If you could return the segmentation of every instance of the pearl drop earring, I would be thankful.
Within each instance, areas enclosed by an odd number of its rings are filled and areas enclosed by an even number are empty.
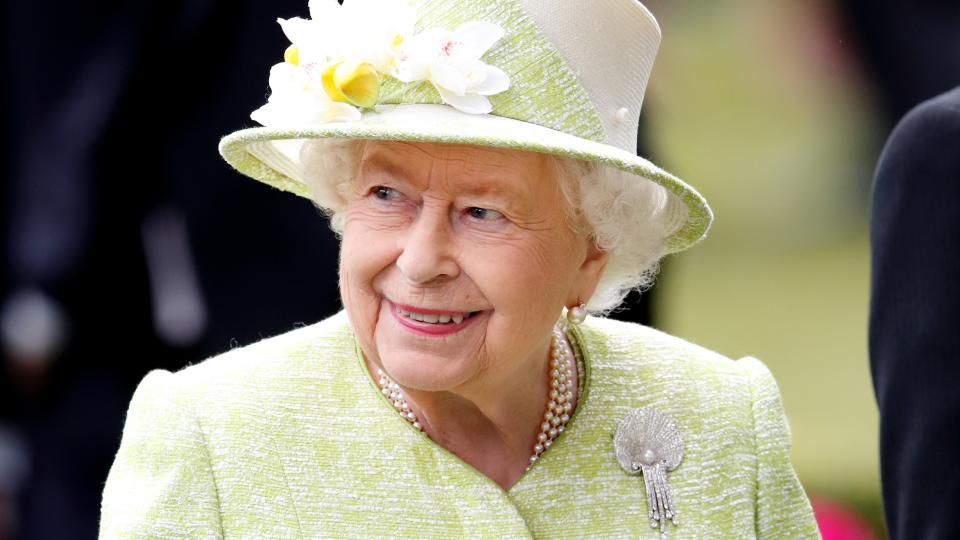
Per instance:
[[[586,318],[587,314],[585,307],[585,304],[581,302],[577,305],[568,309],[567,314],[567,318],[570,323],[576,325],[583,323]]]

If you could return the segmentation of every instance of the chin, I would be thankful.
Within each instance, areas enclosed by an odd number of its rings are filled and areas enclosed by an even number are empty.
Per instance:
[[[473,362],[460,358],[453,358],[412,351],[399,351],[379,355],[383,368],[393,380],[403,387],[416,390],[437,392],[452,390],[464,384],[474,377],[478,371]]]

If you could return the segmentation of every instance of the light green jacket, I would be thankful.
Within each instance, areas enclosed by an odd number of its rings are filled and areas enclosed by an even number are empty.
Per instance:
[[[100,538],[260,538],[283,539],[344,538],[658,538],[649,524],[643,479],[625,474],[615,459],[612,437],[619,420],[633,408],[650,406],[673,418],[686,446],[683,462],[668,475],[680,523],[667,526],[670,538],[814,538],[818,535],[810,505],[789,461],[789,432],[776,385],[769,371],[752,357],[735,361],[647,327],[593,317],[573,332],[574,344],[586,365],[584,392],[568,428],[508,492],[417,431],[396,413],[364,368],[344,312],[322,322],[216,356],[178,372],[152,371],[142,380],[130,404],[120,447],[104,488],[100,529]]]

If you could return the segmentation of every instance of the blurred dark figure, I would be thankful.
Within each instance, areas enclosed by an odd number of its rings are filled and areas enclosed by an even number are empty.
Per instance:
[[[947,91],[960,83],[960,3],[955,0],[915,0],[907,2],[896,0],[844,0],[839,4],[868,73],[874,80],[879,99],[888,123],[892,125],[920,102]]]
[[[960,429],[960,392],[956,391],[960,374],[960,179],[960,87],[916,107],[896,126],[878,163],[873,194],[871,224],[872,274],[869,344],[872,373],[880,412],[881,461],[883,492],[888,530],[892,539],[960,539],[960,520],[956,519],[960,502]]]
[[[268,189],[235,173],[219,158],[216,147],[219,137],[241,127],[235,123],[266,100],[268,67],[281,60],[287,43],[275,19],[306,14],[306,0],[204,0],[59,2],[4,2],[0,8],[3,82],[3,162],[0,299],[0,539],[95,538],[102,487],[120,440],[124,412],[137,382],[152,368],[176,369],[232,347],[289,330],[295,323],[316,321],[340,309],[335,283],[337,242],[316,210],[303,199]]]
[[[956,92],[924,104],[908,114],[917,104],[960,85],[960,3],[953,0],[920,0],[909,2],[886,0],[845,0],[839,4],[874,88],[887,126],[903,118],[889,140],[879,163],[874,184],[871,217],[872,275],[869,340],[871,365],[880,413],[881,476],[887,528],[891,538],[960,538],[960,528],[952,514],[960,505],[960,475],[953,463],[960,454],[960,436],[956,429],[960,415],[960,401],[946,385],[960,377],[960,334],[954,329],[960,321],[960,294],[951,280],[960,274],[960,227],[957,220],[960,132]]]

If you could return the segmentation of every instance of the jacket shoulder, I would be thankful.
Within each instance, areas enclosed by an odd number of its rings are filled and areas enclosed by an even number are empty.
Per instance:
[[[916,106],[901,119],[890,135],[878,162],[875,178],[874,199],[881,197],[881,203],[889,198],[894,203],[899,202],[899,197],[925,197],[921,200],[932,200],[941,201],[948,197],[944,193],[956,193],[954,178],[960,166],[955,150],[960,133],[960,87],[928,100]],[[924,212],[949,205],[928,204],[921,207]],[[924,214],[925,221],[930,218]]]
[[[737,361],[717,352],[665,332],[639,324],[595,317],[587,324],[582,325],[581,330],[586,345],[595,350],[596,361],[603,363],[613,362],[623,369],[630,369],[642,366],[652,369],[689,371],[734,376],[742,376],[751,366],[745,366],[746,362]]]
[[[290,331],[220,353],[174,372],[167,383],[178,385],[181,392],[195,395],[198,400],[208,400],[221,401],[234,392],[250,392],[249,386],[267,382],[264,378],[277,377],[310,371],[309,364],[314,365],[333,354],[342,354],[346,351],[353,351],[354,339],[346,313],[341,311],[333,316],[310,325],[297,327]]]
[[[770,370],[760,361],[751,357],[735,360],[709,349],[659,330],[637,324],[593,317],[591,322],[583,324],[579,330],[589,361],[594,384],[601,384],[607,394],[617,395],[636,406],[647,404],[665,407],[685,416],[709,414],[742,418],[745,423],[751,423],[755,401],[780,395]]]
[[[816,523],[803,489],[790,462],[790,432],[777,385],[769,369],[757,358],[747,357],[736,360],[672,335],[644,326],[599,318],[594,318],[579,329],[591,366],[591,391],[603,396],[594,402],[600,422],[610,425],[635,407],[654,407],[674,420],[684,437],[688,467],[701,467],[702,474],[696,476],[696,483],[710,473],[713,483],[725,485],[755,500],[755,534],[761,538],[818,538]],[[742,469],[717,473],[717,463],[729,464],[745,456]]]

